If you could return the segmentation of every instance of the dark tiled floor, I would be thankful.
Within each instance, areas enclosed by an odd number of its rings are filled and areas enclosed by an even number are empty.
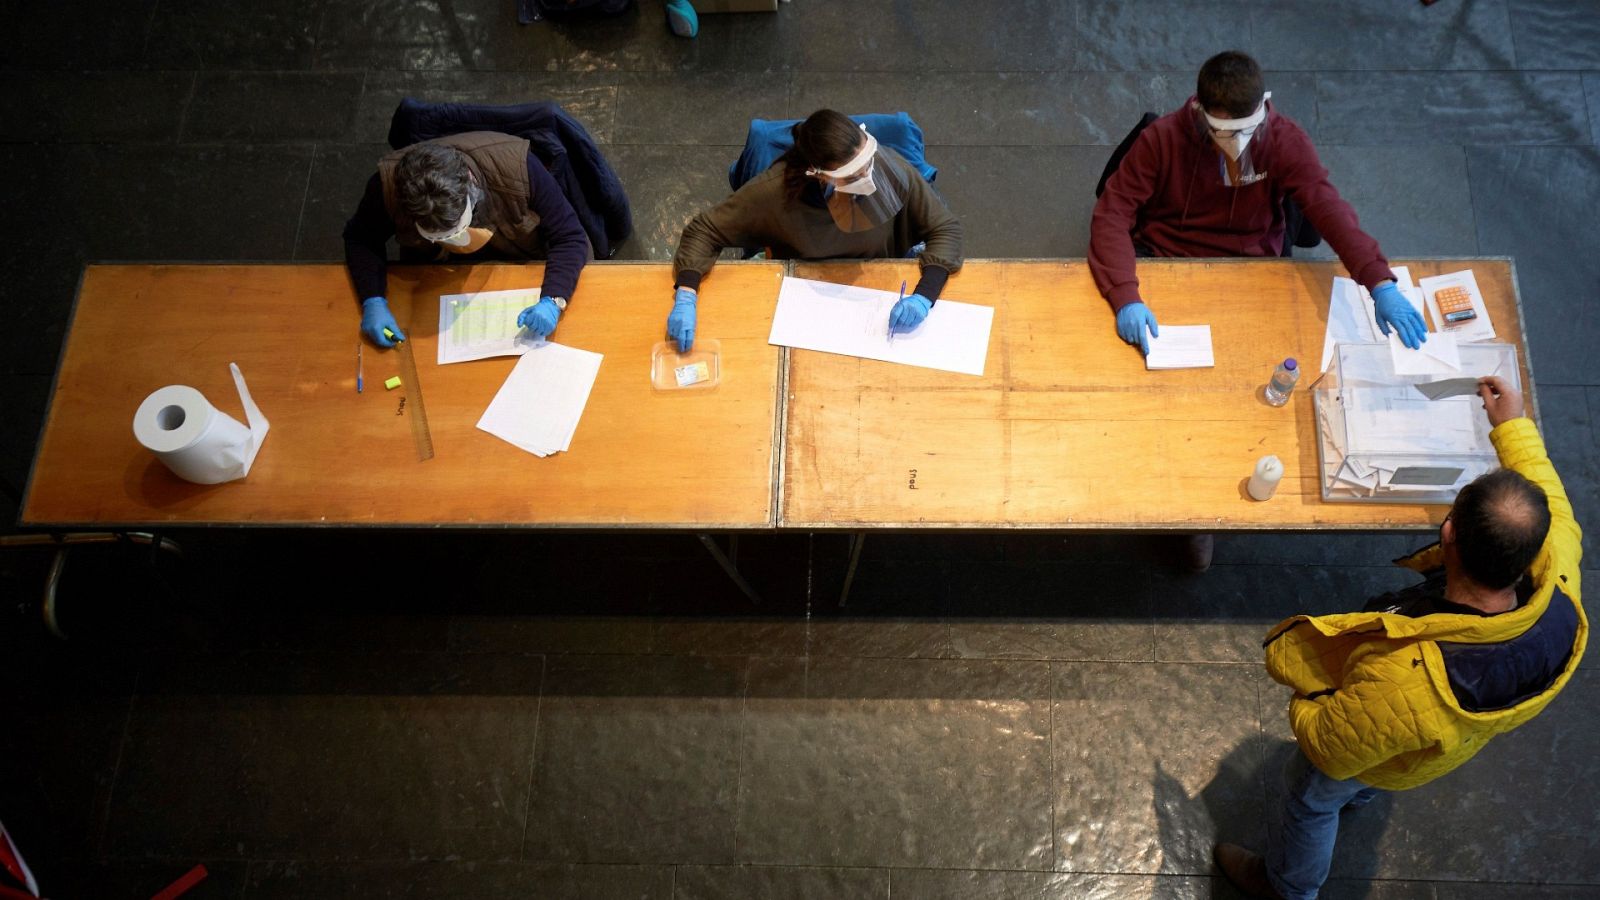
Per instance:
[[[883,535],[871,539],[847,609],[834,606],[845,543],[837,536],[746,537],[740,556],[768,603],[747,607],[688,536],[261,533],[185,534],[189,565],[170,574],[190,605],[174,604],[137,550],[75,550],[63,587],[66,646],[9,612],[42,584],[46,555],[0,553],[7,727],[0,731],[0,812],[57,896],[147,896],[203,861],[212,874],[192,897],[901,898],[1205,898],[1233,896],[1210,875],[1205,849],[1214,836],[1256,840],[1287,742],[1281,691],[1259,671],[1259,633],[1292,612],[1338,610],[1405,579],[1384,565],[1426,536],[1222,536],[1211,574],[1179,575],[1161,539],[1046,535]],[[270,0],[249,4],[63,1],[0,7],[0,64],[12,88],[0,102],[0,158],[11,208],[25,211],[6,246],[0,294],[13,322],[0,342],[0,514],[10,521],[27,468],[79,270],[85,259],[339,260],[339,231],[385,143],[388,116],[402,95],[487,103],[556,98],[588,123],[629,188],[637,228],[619,258],[668,258],[687,217],[721,197],[748,117],[798,116],[817,106],[908,110],[925,126],[941,191],[965,222],[971,256],[1083,256],[1093,184],[1109,150],[1143,111],[1181,103],[1206,55],[1235,44],[1262,58],[1277,102],[1316,138],[1335,179],[1392,256],[1502,254],[1515,257],[1546,435],[1583,523],[1600,523],[1600,264],[1591,249],[1593,197],[1600,196],[1600,6],[1591,0],[1279,2],[793,0],[776,15],[706,16],[698,41],[670,38],[655,0],[618,21],[519,28],[510,0]],[[1406,900],[1597,896],[1595,677],[1583,674],[1547,714],[1489,748],[1454,777],[1375,805],[1347,822],[1325,897]],[[428,575],[398,584],[371,574],[400,556]]]

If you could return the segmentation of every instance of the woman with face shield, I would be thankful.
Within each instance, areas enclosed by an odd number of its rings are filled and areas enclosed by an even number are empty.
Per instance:
[[[674,259],[675,296],[666,331],[684,353],[692,348],[697,322],[698,289],[725,247],[769,247],[775,259],[902,258],[920,243],[921,277],[913,293],[903,298],[890,313],[890,328],[904,332],[920,326],[951,273],[962,263],[962,226],[916,169],[844,114],[824,108],[794,127],[794,145],[770,168],[750,180],[719,205],[694,217],[684,229]]]
[[[386,246],[393,237],[406,261],[433,262],[547,258],[540,300],[520,313],[517,324],[541,339],[553,332],[591,252],[589,240],[570,202],[523,138],[492,132],[469,132],[414,144],[383,157],[344,233],[347,266],[362,306],[362,333],[381,349],[394,346],[386,331],[405,339],[386,302]]]

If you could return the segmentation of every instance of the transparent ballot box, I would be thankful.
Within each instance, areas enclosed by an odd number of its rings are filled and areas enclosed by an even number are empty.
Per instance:
[[[1515,347],[1505,343],[1460,343],[1460,370],[1433,374],[1397,375],[1388,343],[1338,344],[1331,367],[1311,388],[1318,436],[1320,490],[1325,501],[1431,504],[1451,504],[1460,488],[1478,476],[1500,467],[1489,437],[1490,427],[1475,388],[1477,378],[1496,374],[1521,390]]]

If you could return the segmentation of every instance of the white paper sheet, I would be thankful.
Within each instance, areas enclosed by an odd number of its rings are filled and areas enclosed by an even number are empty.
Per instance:
[[[888,335],[888,315],[899,298],[896,292],[784,277],[769,337],[770,344],[832,353],[974,375],[983,375],[994,312],[994,308],[944,299],[935,303],[926,319],[913,332]]]
[[[1496,335],[1493,324],[1472,271],[1464,271],[1419,279],[1418,285],[1425,296],[1430,316],[1437,330],[1455,335],[1458,340],[1468,342],[1492,340]],[[1459,325],[1446,325],[1435,296],[1439,289],[1456,286],[1464,288],[1471,298],[1477,317]]]
[[[1337,344],[1345,343],[1372,343],[1380,340],[1373,318],[1362,305],[1370,305],[1370,300],[1364,288],[1349,278],[1335,277],[1333,281],[1320,372],[1326,372],[1332,362]]]
[[[1147,370],[1160,370],[1214,367],[1214,358],[1210,325],[1160,325],[1160,337],[1152,336],[1149,342],[1149,351],[1145,359]]]
[[[1426,340],[1415,350],[1405,347],[1397,333],[1392,331],[1388,339],[1395,375],[1447,375],[1459,373],[1461,369],[1459,349],[1455,336],[1451,334],[1429,333]]]
[[[477,427],[537,456],[546,456],[569,449],[603,359],[603,355],[553,343],[542,343],[523,354],[478,422]]]
[[[438,356],[437,363],[441,365],[500,356],[519,355],[544,342],[536,340],[526,329],[519,328],[516,321],[521,310],[538,303],[541,293],[536,289],[515,289],[471,294],[444,295],[440,297]]]

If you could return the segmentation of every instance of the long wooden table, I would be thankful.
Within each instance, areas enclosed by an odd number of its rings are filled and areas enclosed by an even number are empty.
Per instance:
[[[976,377],[806,351],[791,351],[780,523],[790,528],[1031,528],[1133,530],[1415,530],[1435,526],[1447,507],[1323,502],[1320,498],[1310,385],[1321,357],[1331,280],[1345,272],[1337,262],[1238,260],[1140,260],[1141,290],[1163,325],[1211,324],[1216,368],[1147,372],[1139,352],[1117,338],[1110,309],[1098,296],[1085,261],[971,261],[950,280],[943,296],[996,308],[985,375]],[[1414,278],[1473,268],[1500,340],[1517,344],[1524,387],[1531,387],[1511,264],[1504,259],[1406,261]],[[917,274],[914,262],[797,262],[797,277],[893,290]],[[1271,408],[1258,395],[1278,362],[1293,355],[1308,367],[1288,406]],[[1254,502],[1242,490],[1257,458],[1277,454],[1287,471],[1272,501]]]
[[[775,262],[720,265],[715,278],[722,298],[714,317],[727,373],[714,391],[655,391],[649,377],[651,347],[663,338],[673,283],[669,266],[599,262],[586,268],[556,339],[606,356],[569,452],[540,459],[478,429],[476,423],[516,361],[511,357],[436,366],[439,295],[538,286],[542,264],[390,268],[388,299],[413,346],[437,456],[420,463],[400,403],[410,386],[386,392],[383,381],[399,372],[398,353],[365,347],[365,392],[355,392],[359,313],[343,265],[90,266],[85,271],[21,518],[25,524],[57,527],[237,524],[297,525],[654,527],[705,530],[772,528],[781,350],[766,343],[771,313],[785,267]],[[131,428],[134,411],[149,392],[171,382],[195,386],[218,408],[243,421],[228,362],[237,362],[272,429],[254,467],[244,480],[210,487],[180,481],[134,440]]]
[[[996,307],[986,374],[975,377],[769,346],[766,340],[782,274],[892,289],[916,274],[911,262],[725,263],[705,282],[699,336],[721,340],[725,376],[715,391],[658,393],[648,383],[649,350],[662,336],[672,276],[666,263],[596,263],[587,268],[556,338],[606,356],[570,452],[540,460],[474,427],[515,361],[508,358],[435,366],[438,295],[538,285],[539,264],[391,269],[390,300],[413,343],[438,456],[418,463],[398,396],[381,386],[399,368],[395,353],[366,349],[366,393],[354,392],[357,312],[342,265],[90,266],[85,273],[21,518],[31,526],[112,528],[216,524],[670,528],[688,530],[936,528],[1028,528],[1130,530],[1421,530],[1437,524],[1445,507],[1323,503],[1316,483],[1309,373],[1286,408],[1270,408],[1256,396],[1276,363],[1286,356],[1319,361],[1331,278],[1343,272],[1337,263],[1272,261],[1141,261],[1143,291],[1164,324],[1211,323],[1217,360],[1215,369],[1154,372],[1117,335],[1082,260],[975,261],[951,279],[946,297]],[[194,385],[223,410],[242,419],[226,364],[237,361],[273,428],[253,471],[241,482],[202,487],[178,480],[132,439],[132,413],[150,391],[169,382]],[[1517,345],[1532,396],[1512,269],[1505,259],[1408,261],[1414,277],[1473,268],[1501,339]],[[1248,501],[1241,488],[1256,459],[1269,452],[1282,458],[1289,470],[1273,501]]]

